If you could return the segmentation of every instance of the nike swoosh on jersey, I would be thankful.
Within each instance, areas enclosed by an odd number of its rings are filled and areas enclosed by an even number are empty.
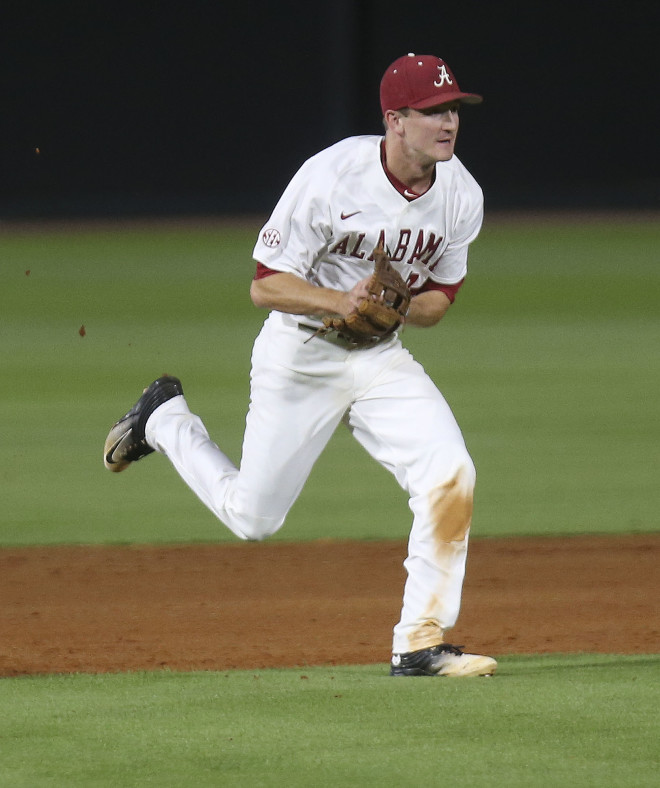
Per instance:
[[[362,212],[361,210],[358,210],[351,213],[347,213],[341,212],[340,216],[342,220],[345,220],[353,216]]]

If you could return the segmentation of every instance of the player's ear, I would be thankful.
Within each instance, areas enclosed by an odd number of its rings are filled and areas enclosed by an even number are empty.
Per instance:
[[[384,115],[383,120],[386,129],[390,130],[395,133],[400,134],[402,130],[402,125],[403,113],[393,110],[387,110]]]

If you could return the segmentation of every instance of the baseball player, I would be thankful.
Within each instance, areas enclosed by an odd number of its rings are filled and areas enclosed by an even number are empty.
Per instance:
[[[376,248],[388,250],[391,267],[407,286],[410,297],[398,322],[431,328],[447,313],[466,275],[468,247],[481,229],[483,206],[482,190],[454,153],[461,103],[480,103],[479,95],[462,92],[449,66],[437,56],[408,54],[396,60],[385,72],[379,88],[385,135],[346,138],[307,160],[291,180],[258,237],[253,253],[257,269],[249,291],[254,305],[270,311],[252,349],[251,396],[239,468],[211,439],[200,418],[189,410],[179,379],[167,376],[153,382],[130,411],[112,427],[104,446],[104,463],[115,472],[154,451],[165,454],[196,495],[239,539],[260,541],[278,530],[299,494],[314,463],[341,421],[371,456],[389,470],[409,496],[413,518],[405,567],[407,573],[400,619],[394,630],[390,675],[490,676],[497,668],[494,658],[464,652],[444,639],[458,617],[466,560],[476,472],[455,419],[440,391],[391,328],[356,339],[346,327],[366,303],[384,300],[371,292]]]

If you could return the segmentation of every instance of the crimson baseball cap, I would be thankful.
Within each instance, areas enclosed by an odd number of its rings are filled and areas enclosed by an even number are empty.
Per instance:
[[[417,55],[410,53],[393,62],[384,73],[380,86],[380,98],[383,114],[388,110],[397,110],[407,107],[422,109],[457,100],[470,104],[482,103],[482,97],[476,94],[462,92],[448,65],[440,58],[430,55]]]

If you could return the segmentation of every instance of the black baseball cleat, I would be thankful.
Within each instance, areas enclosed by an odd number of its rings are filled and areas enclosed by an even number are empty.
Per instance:
[[[155,451],[145,439],[145,429],[148,418],[161,405],[176,396],[183,395],[182,385],[178,377],[164,376],[151,383],[131,410],[114,425],[110,431],[104,445],[104,465],[112,472],[122,472],[129,464],[146,456]]]
[[[442,643],[435,646],[412,652],[392,655],[390,675],[395,676],[440,676],[457,677],[490,676],[495,672],[497,665],[496,659],[486,656],[464,653],[461,648],[447,643]]]

